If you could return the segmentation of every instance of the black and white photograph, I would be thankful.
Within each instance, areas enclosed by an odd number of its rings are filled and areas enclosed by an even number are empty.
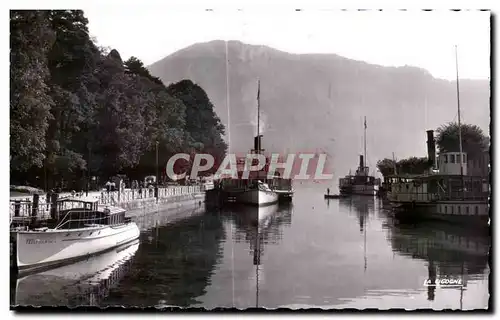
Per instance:
[[[68,8],[10,9],[9,178],[10,310],[43,307],[100,309],[110,308],[154,308],[168,312],[195,309],[210,311],[371,310],[491,311],[492,307],[492,120],[491,54],[494,13],[486,8],[459,10],[307,9],[273,6],[233,7],[97,3]]]

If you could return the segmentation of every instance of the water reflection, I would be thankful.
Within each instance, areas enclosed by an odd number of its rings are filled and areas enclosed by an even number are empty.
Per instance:
[[[347,207],[350,213],[354,212],[358,220],[359,224],[360,232],[363,233],[366,228],[366,223],[369,217],[370,212],[374,212],[376,205],[376,198],[368,196],[354,196],[346,198],[340,198],[339,201],[341,206]]]
[[[196,298],[204,295],[212,274],[222,255],[221,244],[226,237],[221,218],[218,213],[206,213],[201,215],[194,215],[172,224],[162,225],[158,224],[141,235],[141,248],[136,257],[133,268],[127,276],[102,304],[106,305],[141,306],[190,306],[199,303]]]
[[[128,216],[131,216],[133,220],[138,226],[140,230],[153,230],[155,227],[163,225],[172,224],[183,219],[190,218],[190,217],[200,215],[205,212],[205,205],[200,203],[201,204],[196,203],[187,207],[181,206],[165,209],[159,211],[153,212],[148,211],[139,209],[134,211],[128,212]]]
[[[340,205],[348,209],[350,215],[354,213],[357,218],[359,226],[360,231],[363,235],[363,252],[364,263],[363,268],[365,273],[368,267],[367,252],[367,243],[366,239],[367,235],[366,224],[369,218],[369,214],[375,210],[376,198],[368,196],[354,196],[346,198],[339,198]]]
[[[291,226],[293,206],[290,202],[263,207],[241,206],[233,206],[225,210],[224,214],[227,219],[234,224],[233,233],[233,240],[237,243],[246,242],[249,246],[249,252],[252,256],[252,263],[254,268],[255,280],[255,306],[259,307],[259,288],[260,280],[263,276],[263,268],[261,260],[265,253],[265,247],[270,244],[279,244],[283,237],[283,226]]]
[[[22,306],[65,306],[98,305],[101,300],[109,294],[109,290],[114,287],[127,272],[139,247],[139,241],[135,241],[118,248],[79,262],[39,273],[33,274],[17,279],[11,304]]]
[[[427,299],[432,302],[436,298],[436,279],[459,279],[464,286],[457,286],[457,290],[461,290],[460,301],[460,308],[462,308],[462,295],[467,286],[467,281],[472,280],[483,279],[488,265],[488,257],[490,246],[490,240],[488,235],[443,223],[430,223],[411,225],[390,222],[385,224],[388,230],[388,235],[393,251],[404,256],[410,256],[414,259],[426,260],[427,264],[427,278],[421,281],[430,280],[430,285],[427,289]]]

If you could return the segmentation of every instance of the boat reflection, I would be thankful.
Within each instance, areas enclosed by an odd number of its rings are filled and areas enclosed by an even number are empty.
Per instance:
[[[407,225],[390,222],[385,224],[393,251],[401,255],[428,261],[428,272],[427,279],[421,279],[431,281],[428,290],[428,300],[434,300],[436,292],[436,279],[458,279],[464,285],[456,287],[461,290],[461,299],[460,303],[462,306],[462,294],[468,280],[483,279],[488,265],[488,258],[490,247],[490,236],[445,223],[430,223],[414,225]]]
[[[367,243],[366,239],[367,233],[367,229],[366,225],[369,218],[369,214],[375,210],[376,204],[376,198],[371,196],[352,196],[348,197],[339,199],[340,205],[347,208],[351,215],[353,210],[355,214],[359,223],[360,232],[361,232],[363,236],[364,266],[364,271],[366,272],[368,266],[367,255]]]
[[[72,264],[26,276],[17,279],[15,290],[11,304],[19,306],[96,306],[105,297],[109,294],[109,290],[115,286],[128,271],[139,246],[139,239],[133,242],[91,258]]]
[[[102,304],[112,306],[116,305],[130,307],[167,307],[171,306],[182,307],[192,306],[201,303],[198,299],[206,294],[206,288],[210,284],[211,278],[222,258],[222,246],[226,237],[221,218],[216,212],[207,212],[201,215],[195,214],[172,223],[171,220],[165,221],[165,225],[158,224],[141,235],[141,249],[135,258],[134,267],[120,284],[119,288],[111,293]],[[154,286],[153,291],[151,286],[152,282]]]
[[[348,209],[348,211],[352,214],[353,210],[358,220],[361,234],[363,233],[366,227],[366,223],[369,217],[370,212],[374,212],[376,205],[376,198],[369,196],[353,196],[349,197],[341,198],[339,200],[340,205]]]
[[[225,213],[233,220],[236,227],[233,236],[236,242],[246,241],[250,246],[250,253],[253,257],[253,265],[255,269],[256,293],[255,303],[257,308],[259,305],[259,279],[261,279],[263,274],[261,262],[261,259],[264,254],[265,245],[272,244],[276,244],[282,240],[282,236],[283,226],[290,226],[292,217],[293,207],[293,203],[283,203],[265,207],[254,207],[246,206],[232,207],[230,211]]]

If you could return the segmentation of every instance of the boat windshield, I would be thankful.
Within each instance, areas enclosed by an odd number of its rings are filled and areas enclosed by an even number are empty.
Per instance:
[[[68,209],[60,212],[58,223],[55,229],[76,229],[99,225],[118,225],[126,222],[125,215],[125,210],[117,208],[114,212],[107,208],[103,210]]]

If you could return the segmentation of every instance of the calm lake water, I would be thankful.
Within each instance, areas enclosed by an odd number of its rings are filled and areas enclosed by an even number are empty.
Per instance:
[[[327,201],[323,199],[324,185],[296,185],[297,191],[293,203],[260,209],[260,215],[266,216],[257,223],[257,209],[237,207],[208,212],[200,208],[179,214],[176,219],[165,219],[161,212],[137,220],[143,231],[139,241],[85,261],[23,278],[11,282],[11,304],[34,305],[159,306],[228,307],[305,308],[309,307],[334,308],[479,309],[487,309],[489,296],[488,289],[489,268],[488,263],[489,237],[445,224],[398,225],[389,218],[378,200],[363,198],[344,199]],[[424,282],[430,278],[460,279],[466,286],[445,288],[425,287]]]

